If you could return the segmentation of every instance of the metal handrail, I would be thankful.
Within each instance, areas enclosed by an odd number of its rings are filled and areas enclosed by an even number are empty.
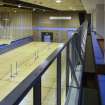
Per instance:
[[[60,77],[61,69],[61,53],[65,47],[66,48],[69,49],[68,46],[69,48],[69,44],[70,44],[73,37],[73,35],[67,42],[55,50],[47,59],[34,70],[33,71],[28,77],[25,77],[27,78],[23,80],[12,92],[0,102],[0,105],[18,105],[27,94],[33,86],[35,93],[34,91],[34,105],[41,105],[41,96],[39,98],[35,96],[35,95],[39,95],[37,94],[41,95],[41,79],[42,76],[47,69],[57,57],[57,70],[60,72],[57,72],[58,77],[57,78],[57,105],[60,105],[61,104],[60,100],[61,102],[61,92],[60,94],[61,88],[61,75]],[[67,84],[66,83],[67,87],[69,85],[67,81],[66,80]],[[69,56],[67,53],[67,58],[69,58]],[[68,60],[70,59],[66,60],[69,62]],[[69,66],[68,64],[67,66]],[[69,51],[68,52],[69,54]]]

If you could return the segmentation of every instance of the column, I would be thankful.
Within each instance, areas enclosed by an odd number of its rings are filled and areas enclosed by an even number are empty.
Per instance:
[[[104,4],[97,4],[96,7],[96,32],[103,37],[104,37]],[[100,38],[100,37],[99,36],[99,38]]]

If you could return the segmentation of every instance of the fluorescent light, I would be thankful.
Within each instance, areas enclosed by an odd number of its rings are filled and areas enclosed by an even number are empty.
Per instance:
[[[52,20],[71,20],[73,18],[70,16],[66,17],[68,16],[64,17],[65,16],[58,17],[54,16],[50,16],[49,19]]]

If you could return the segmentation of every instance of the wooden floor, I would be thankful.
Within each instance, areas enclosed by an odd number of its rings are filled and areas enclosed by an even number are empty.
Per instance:
[[[7,53],[0,55],[0,102],[5,97],[20,83],[38,66],[40,64],[57,48],[62,44],[53,43],[49,44],[50,43],[40,42],[32,42],[32,43],[25,45],[21,47],[15,49]],[[56,59],[53,64],[50,66],[49,70],[46,71],[42,78],[42,105],[56,105],[56,69]],[[62,76],[62,105],[64,105],[65,95],[66,95],[65,88],[65,81],[66,77],[65,72],[66,65],[65,60],[65,51],[64,49],[62,56]],[[33,93],[32,89],[27,96],[25,98],[20,104],[21,105],[33,105],[32,96],[32,91]]]
[[[0,39],[0,45],[5,44],[10,44],[11,42],[11,40],[9,39]]]

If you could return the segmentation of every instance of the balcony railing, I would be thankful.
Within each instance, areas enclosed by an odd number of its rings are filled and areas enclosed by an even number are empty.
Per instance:
[[[81,89],[81,85],[82,73],[84,68],[85,54],[85,48],[87,33],[87,22],[85,22],[74,34],[65,44],[63,44],[58,48],[41,64],[29,75],[6,97],[0,102],[0,105],[16,105],[21,104],[21,103],[30,91],[32,88],[33,90],[33,94],[32,96],[33,100],[32,104],[35,105],[69,105],[67,104],[73,105],[77,105],[79,104]],[[43,95],[48,94],[45,96]],[[53,66],[53,70],[52,68]],[[53,74],[53,78],[52,76]]]

